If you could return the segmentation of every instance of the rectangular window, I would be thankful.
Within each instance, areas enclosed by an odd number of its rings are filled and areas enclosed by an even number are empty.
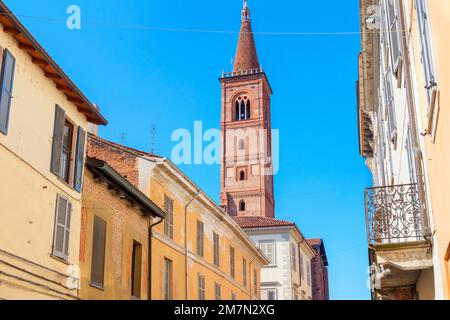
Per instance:
[[[74,143],[75,127],[67,118],[64,110],[60,106],[56,105],[55,110],[54,129],[53,136],[51,162],[51,172],[56,175],[68,184],[72,183],[74,188],[81,193],[85,154],[86,134],[85,130],[80,127],[77,128],[77,137],[76,144]],[[74,160],[75,165],[72,164]]]
[[[197,255],[201,257],[205,256],[204,255],[204,223],[200,221],[197,221]]]
[[[94,215],[94,226],[93,235],[92,252],[91,275],[91,284],[97,287],[103,288],[104,284],[105,253],[106,231],[106,222],[98,217]]]
[[[72,205],[68,199],[58,194],[56,204],[56,212],[54,232],[53,247],[52,254],[56,257],[67,260],[69,255],[69,245],[70,229],[71,219]]]
[[[304,277],[304,262],[303,255],[300,251],[299,255],[300,265],[300,272],[301,278],[303,281]]]
[[[133,244],[132,261],[132,272],[131,291],[131,295],[136,298],[140,298],[141,296],[141,285],[142,277],[141,279],[142,267],[142,245],[134,240]]]
[[[307,283],[310,287],[311,285],[311,265],[310,261],[307,261],[306,265],[307,267]]]
[[[59,177],[68,183],[69,181],[70,175],[71,159],[72,155],[73,133],[74,126],[69,121],[65,120],[63,131],[63,139],[62,150],[61,165],[59,175]]]
[[[232,247],[230,247],[230,274],[232,278],[235,278],[235,249]]]
[[[257,294],[258,292],[258,273],[256,269],[254,269],[254,280],[253,278],[254,293]]]
[[[8,125],[9,119],[13,85],[15,65],[15,59],[9,51],[5,49],[3,54],[3,58],[1,74],[0,105],[0,132],[6,135],[8,131]]]
[[[204,276],[199,274],[198,277],[198,300],[205,300],[205,278]]]
[[[398,10],[397,3],[398,0],[385,0],[386,20],[386,31],[389,36],[389,43],[391,58],[392,70],[396,75],[398,68],[400,53],[400,24],[399,15],[397,14]]]
[[[267,300],[272,301],[277,300],[277,289],[265,289],[261,291],[261,299],[263,300]]]
[[[164,299],[167,300],[172,300],[173,297],[172,288],[173,281],[172,280],[173,274],[172,261],[168,259],[165,258],[164,261]]]
[[[213,234],[214,248],[214,265],[218,267],[220,264],[220,249],[219,236],[218,234],[214,232]]]
[[[422,49],[422,62],[424,67],[425,77],[426,82],[425,87],[427,91],[428,103],[430,106],[433,89],[437,87],[437,81],[435,64],[433,54],[432,38],[431,34],[429,18],[428,12],[427,1],[425,0],[415,0],[419,26]]]
[[[166,215],[165,222],[165,234],[168,238],[173,239],[173,200],[172,200],[165,195],[164,198],[164,207]]]
[[[395,144],[396,137],[397,131],[396,127],[395,104],[393,88],[392,81],[392,76],[389,70],[384,75],[384,91],[385,105],[388,117],[388,121],[389,137],[391,141]]]
[[[243,259],[243,286],[246,287],[247,287],[247,261],[244,257]]]
[[[269,261],[269,262],[268,266],[276,266],[276,257],[275,246],[275,242],[265,242],[263,241],[259,243],[260,248],[263,253]]]
[[[221,285],[217,283],[215,283],[215,300],[221,300]]]
[[[236,294],[233,292],[231,294],[231,300],[233,301],[237,300]]]
[[[296,244],[291,243],[291,251],[292,255],[291,260],[292,258],[292,265],[293,271],[297,272],[297,249],[298,249]]]

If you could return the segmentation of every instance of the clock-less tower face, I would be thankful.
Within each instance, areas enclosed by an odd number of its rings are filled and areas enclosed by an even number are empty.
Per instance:
[[[272,93],[270,86],[265,74],[259,64],[250,23],[250,11],[245,5],[242,11],[242,24],[233,72],[225,74],[220,80],[222,88],[222,105],[221,124],[222,136],[221,189],[221,204],[231,216],[260,216],[274,218],[273,176],[270,171],[271,167],[271,148],[270,97]]]

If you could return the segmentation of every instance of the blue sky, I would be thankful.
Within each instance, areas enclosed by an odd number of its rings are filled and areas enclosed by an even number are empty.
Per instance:
[[[139,26],[185,29],[224,30],[239,31],[242,0],[213,1],[209,0],[174,0],[170,1],[142,0],[91,1],[85,0],[5,0],[6,3],[89,98],[99,105],[110,124],[99,131],[102,137],[150,152],[152,126],[156,125],[156,153],[169,157],[172,148],[171,133],[178,128],[193,130],[194,120],[203,121],[203,128],[220,128],[220,88],[218,80],[222,70],[231,71],[238,35],[234,33],[217,33],[164,31],[130,27]],[[367,250],[365,230],[363,189],[370,184],[370,175],[358,153],[356,102],[357,56],[360,47],[358,35],[255,35],[260,62],[266,71],[274,93],[272,104],[272,126],[280,131],[280,172],[275,176],[276,218],[296,221],[306,237],[324,237],[330,265],[330,290],[332,299],[368,299],[367,280]],[[249,0],[254,32],[358,32],[358,1],[349,1]],[[218,202],[220,189],[219,166],[191,165],[181,167],[201,187]],[[77,4],[82,9],[82,29],[69,31],[65,24],[67,6]]]

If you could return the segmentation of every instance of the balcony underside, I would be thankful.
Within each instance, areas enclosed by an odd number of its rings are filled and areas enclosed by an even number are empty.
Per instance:
[[[409,287],[416,285],[422,271],[433,267],[432,258],[432,249],[431,244],[427,241],[412,242],[392,244],[379,244],[371,246],[371,263],[381,266],[388,271],[380,280],[379,287],[381,290],[390,288]]]

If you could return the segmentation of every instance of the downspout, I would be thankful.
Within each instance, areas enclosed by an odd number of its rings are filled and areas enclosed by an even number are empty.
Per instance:
[[[418,133],[417,122],[415,116],[414,100],[411,70],[411,64],[409,55],[407,35],[406,24],[406,19],[403,4],[404,6],[404,0],[400,0],[400,5],[401,29],[403,30],[402,43],[405,53],[403,58],[405,62],[405,71],[408,101],[407,102],[411,126],[413,140],[414,158],[417,174],[419,200],[422,205],[421,208],[421,215],[424,226],[424,239],[431,242],[431,232],[429,219],[427,211],[428,206],[425,188],[425,178],[423,166],[423,155],[420,149],[419,132]]]
[[[189,206],[196,200],[200,193],[200,190],[197,190],[197,192],[195,196],[189,201],[185,207],[184,214],[184,218],[185,226],[184,235],[185,255],[185,300],[188,300],[188,256],[187,235],[187,211]]]
[[[164,220],[163,218],[159,218],[161,219],[155,223],[150,225],[149,228],[149,237],[148,242],[149,240],[148,249],[148,261],[149,259],[148,266],[148,300],[152,300],[152,286],[151,288],[152,282],[152,248],[153,232],[153,228],[162,223]]]

